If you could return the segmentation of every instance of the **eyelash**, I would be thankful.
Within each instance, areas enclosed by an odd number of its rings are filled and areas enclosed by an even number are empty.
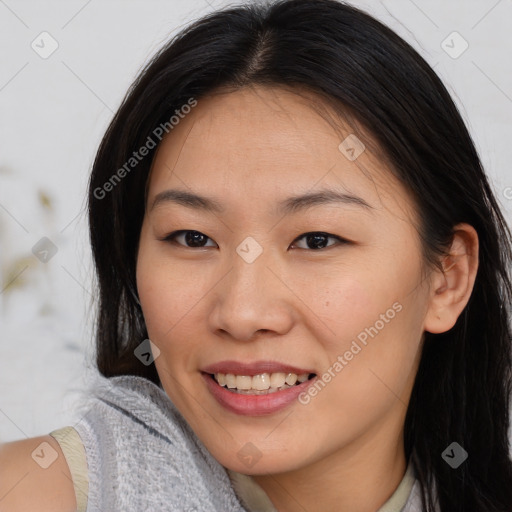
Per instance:
[[[307,250],[316,252],[327,249],[336,245],[346,245],[351,243],[347,240],[335,235],[324,232],[318,231],[314,231],[305,233],[296,238],[293,243],[304,238],[309,235],[318,235],[322,236],[326,238],[331,238],[337,240],[338,244],[332,244],[322,248],[318,249],[310,249],[298,248],[302,250]],[[207,239],[212,240],[202,233],[198,231],[194,230],[178,230],[169,234],[160,240],[162,241],[176,244],[184,248],[189,249],[203,249],[210,246],[194,247],[190,247],[180,243],[178,243],[174,240],[180,235],[188,233],[197,233],[206,236]]]

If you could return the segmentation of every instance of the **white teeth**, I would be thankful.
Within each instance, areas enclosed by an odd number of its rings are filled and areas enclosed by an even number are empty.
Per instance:
[[[248,376],[244,376],[238,375],[236,377],[236,385],[237,389],[242,390],[247,390],[251,389],[252,385],[252,377]]]
[[[256,375],[252,377],[252,388],[258,390],[266,390],[270,388],[270,375],[267,373],[262,374]]]
[[[297,381],[298,377],[297,375],[292,373],[288,373],[288,374],[285,381],[286,383],[287,384],[291,386],[294,385]]]
[[[299,375],[292,373],[277,372],[272,374],[266,373],[251,376],[216,373],[214,377],[220,386],[243,392],[256,392],[253,394],[271,393],[294,386],[294,385],[307,381],[310,374],[306,373]]]
[[[286,378],[286,374],[284,373],[272,373],[270,377],[270,383],[271,387],[277,388],[282,387],[285,383]]]
[[[225,377],[225,384],[228,388],[232,389],[236,388],[236,379],[235,375],[231,374],[226,374]],[[216,374],[219,375],[223,375],[221,374]]]

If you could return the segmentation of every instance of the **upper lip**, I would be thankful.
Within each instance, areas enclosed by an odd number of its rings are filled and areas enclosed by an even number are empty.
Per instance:
[[[301,368],[284,363],[273,361],[257,361],[249,363],[240,362],[238,361],[229,360],[215,363],[204,367],[201,371],[211,374],[216,374],[216,373],[240,375],[251,376],[267,373],[276,373],[280,372],[287,373],[293,373],[298,375],[315,373],[314,370]]]

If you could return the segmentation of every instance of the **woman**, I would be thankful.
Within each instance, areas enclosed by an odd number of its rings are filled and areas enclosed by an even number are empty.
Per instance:
[[[469,134],[449,94],[426,62],[391,30],[363,12],[333,0],[283,0],[268,6],[247,5],[213,13],[188,27],[156,55],[133,84],[104,137],[93,165],[89,191],[90,234],[99,285],[97,363],[100,375],[79,423],[43,437],[4,446],[3,466],[22,474],[55,452],[55,462],[39,473],[29,497],[13,490],[14,478],[2,488],[18,509],[73,510],[259,510],[498,512],[512,510],[512,471],[508,440],[510,389],[511,236],[490,187]]]

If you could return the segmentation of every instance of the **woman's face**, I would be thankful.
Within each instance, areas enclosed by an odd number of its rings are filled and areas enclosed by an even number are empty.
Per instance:
[[[406,192],[386,168],[354,141],[348,130],[341,136],[311,106],[312,102],[284,90],[258,87],[201,99],[161,143],[152,168],[137,263],[137,286],[149,336],[161,352],[154,362],[165,391],[215,458],[227,468],[253,475],[291,471],[334,458],[375,458],[381,453],[400,452],[402,426],[419,359],[419,352],[429,300],[429,288],[422,272],[420,240],[413,224],[413,204]],[[182,231],[172,239],[164,239],[174,231]]]

